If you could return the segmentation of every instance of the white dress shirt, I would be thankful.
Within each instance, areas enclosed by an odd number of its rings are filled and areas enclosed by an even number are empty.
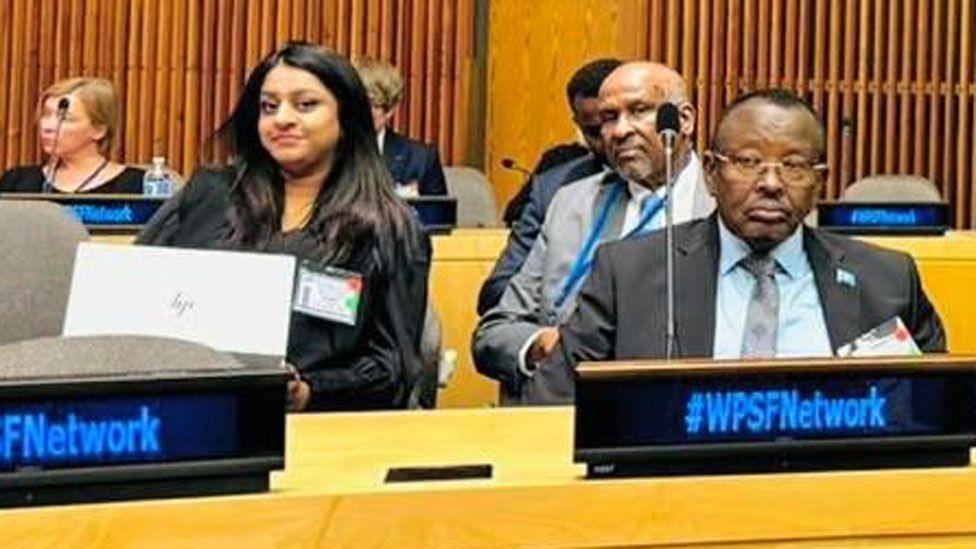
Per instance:
[[[700,163],[694,151],[689,151],[690,157],[684,168],[678,174],[672,189],[674,224],[691,221],[696,186],[702,176]],[[630,197],[622,228],[621,236],[628,235],[638,223],[641,216],[641,208],[644,198],[652,194],[663,197],[666,191],[665,186],[661,186],[656,190],[652,190],[638,183],[627,181]],[[662,207],[651,220],[646,230],[660,229],[665,226],[666,218],[665,207]]]

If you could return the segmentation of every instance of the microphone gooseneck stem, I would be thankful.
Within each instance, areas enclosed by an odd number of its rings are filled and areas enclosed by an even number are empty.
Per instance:
[[[673,216],[673,183],[672,178],[675,135],[667,131],[664,135],[665,153],[665,194],[666,198],[665,211],[666,255],[666,345],[666,360],[670,361],[674,356],[676,336],[675,329],[675,289],[673,230],[674,221]]]

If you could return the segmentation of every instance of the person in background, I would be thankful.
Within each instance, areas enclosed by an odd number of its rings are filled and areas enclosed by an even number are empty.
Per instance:
[[[614,59],[598,59],[585,64],[574,73],[567,85],[566,92],[575,125],[589,153],[546,170],[536,167],[537,172],[510,203],[506,210],[506,218],[514,207],[517,211],[510,214],[514,219],[506,246],[480,291],[477,306],[478,315],[483,315],[490,309],[498,304],[511,278],[522,266],[540,232],[547,211],[557,191],[562,187],[608,170],[603,141],[600,135],[600,121],[597,101],[601,84],[611,72],[621,65],[621,61]],[[539,164],[550,161],[552,149],[545,154]]]
[[[289,406],[292,411],[382,409],[406,407],[423,368],[419,353],[430,263],[430,242],[410,210],[394,193],[391,178],[379,155],[366,91],[351,64],[344,58],[308,43],[290,42],[264,59],[252,72],[231,115],[216,134],[233,159],[226,167],[199,169],[181,192],[164,207],[170,212],[165,219],[154,218],[139,243],[290,254],[299,258],[298,276],[342,292],[334,300],[344,304],[342,310],[318,309],[309,304],[293,309],[286,358],[295,375],[289,383]]]
[[[392,120],[404,94],[404,82],[398,70],[386,62],[365,58],[356,63],[359,74],[366,88],[371,107],[372,117],[377,136],[377,143],[396,186],[397,193],[407,198],[421,195],[447,195],[447,187],[439,156],[435,148],[396,133],[392,127]]]
[[[119,108],[117,94],[112,83],[103,78],[79,77],[56,82],[42,93],[38,105],[38,133],[42,150],[47,160],[43,165],[15,167],[0,175],[0,192],[28,192],[141,194],[144,170],[123,165],[111,159],[118,135],[119,125]]]

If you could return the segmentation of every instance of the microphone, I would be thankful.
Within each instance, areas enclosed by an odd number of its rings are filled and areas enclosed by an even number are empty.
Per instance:
[[[673,221],[673,185],[674,149],[680,126],[680,113],[678,109],[673,103],[665,102],[658,107],[656,115],[656,129],[664,144],[665,156],[665,193],[666,198],[665,211],[666,253],[666,297],[667,301],[666,332],[666,360],[670,361],[674,356],[676,341],[675,312],[675,290]]]
[[[56,117],[57,121],[56,125],[51,157],[49,161],[47,173],[42,190],[43,194],[49,192],[53,186],[57,169],[58,169],[60,162],[57,149],[62,124],[66,118],[70,103],[68,97],[61,97],[57,103]]]
[[[667,102],[659,106],[657,110],[656,123],[656,130],[661,136],[666,148],[669,146],[673,148],[675,142],[680,128],[680,113],[677,107],[673,103]]]
[[[517,163],[514,159],[506,157],[501,159],[500,163],[502,167],[508,170],[516,171],[521,173],[529,177],[533,176],[531,172]]]

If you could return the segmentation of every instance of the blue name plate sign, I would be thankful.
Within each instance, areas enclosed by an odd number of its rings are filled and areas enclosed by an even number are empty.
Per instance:
[[[818,211],[818,226],[837,232],[852,234],[927,234],[934,235],[943,234],[950,226],[949,212],[947,203],[935,203],[885,202],[871,203],[849,202],[822,202],[817,205]]]
[[[765,363],[731,362],[620,364],[593,364],[580,367],[577,384],[576,431],[576,460],[588,463],[591,475],[704,473],[952,465],[969,464],[969,447],[976,442],[976,361],[966,357],[913,358],[890,359],[845,359],[809,361],[776,361]]]
[[[285,377],[280,368],[205,372],[131,373],[110,377],[88,377],[0,380],[0,507],[7,506],[263,491],[268,489],[268,472],[284,465]]]
[[[83,194],[77,195],[57,193],[5,193],[0,196],[1,200],[42,200],[54,202],[62,206],[68,214],[78,219],[92,232],[136,231],[148,222],[166,200],[162,198],[146,198],[139,195],[115,195]]]
[[[237,395],[219,394],[165,395],[141,397],[114,397],[70,399],[44,399],[22,404],[0,404],[0,471],[11,471],[27,468],[46,468],[83,467],[117,463],[171,462],[192,459],[240,457],[246,454],[240,431],[241,400]]]

